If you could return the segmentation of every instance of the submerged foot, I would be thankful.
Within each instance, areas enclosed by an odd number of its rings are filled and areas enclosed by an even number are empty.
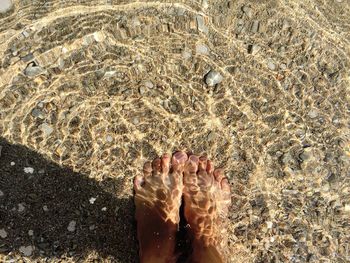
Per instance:
[[[182,152],[177,152],[172,157],[166,153],[160,158],[155,159],[152,163],[148,162],[144,164],[144,171],[143,175],[136,176],[134,183],[137,227],[137,234],[140,246],[140,262],[150,262],[154,263],[163,262],[175,262],[174,252],[175,248],[175,239],[180,219],[179,214],[183,184],[183,174],[185,162],[187,161],[187,155]]]
[[[226,232],[226,226],[228,222],[228,208],[231,203],[230,188],[227,178],[223,176],[223,172],[220,168],[214,170],[213,163],[205,157],[199,157],[191,154],[186,163],[184,173],[184,191],[183,189],[185,207],[184,208],[185,217],[189,225],[189,232],[193,245],[193,253],[190,262],[225,262],[226,258],[225,253],[225,246],[227,246]]]

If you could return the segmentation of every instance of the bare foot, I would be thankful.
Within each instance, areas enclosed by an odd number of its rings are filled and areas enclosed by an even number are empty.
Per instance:
[[[184,188],[183,192],[185,205],[184,210],[185,217],[189,225],[189,233],[192,240],[193,247],[193,251],[190,262],[201,262],[199,263],[209,262],[213,263],[220,262],[224,262],[228,259],[225,253],[227,244],[226,233],[226,226],[228,222],[228,208],[231,203],[230,188],[227,177],[225,178],[221,169],[214,170],[213,163],[204,157],[199,157],[191,154],[186,163],[184,173]]]
[[[184,166],[187,159],[186,153],[178,152],[172,156],[165,154],[160,158],[155,159],[152,163],[148,162],[144,164],[144,171],[143,175],[136,176],[134,183],[137,227],[137,232],[140,248],[139,254],[141,263],[147,262],[158,263],[162,262],[167,263],[177,261],[174,255],[175,247],[175,239],[180,219],[179,214],[183,185],[183,176]]]

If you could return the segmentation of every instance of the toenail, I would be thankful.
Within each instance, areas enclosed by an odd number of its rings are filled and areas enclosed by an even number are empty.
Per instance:
[[[180,163],[186,161],[187,157],[185,153],[181,152],[178,152],[174,154],[174,158]]]
[[[189,159],[190,159],[191,162],[197,164],[199,160],[199,158],[197,156],[193,155],[191,155]]]

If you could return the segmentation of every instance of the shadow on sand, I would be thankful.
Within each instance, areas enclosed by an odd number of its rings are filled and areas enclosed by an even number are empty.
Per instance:
[[[0,258],[10,254],[9,258],[19,254],[28,253],[32,259],[46,258],[50,259],[71,257],[78,261],[82,260],[89,254],[94,251],[98,253],[95,257],[109,259],[114,262],[137,262],[137,246],[134,216],[134,207],[132,198],[118,199],[115,194],[123,188],[123,180],[112,179],[99,182],[49,161],[39,154],[23,146],[10,144],[6,139],[0,138],[0,191]],[[26,166],[34,169],[33,173],[23,171]]]

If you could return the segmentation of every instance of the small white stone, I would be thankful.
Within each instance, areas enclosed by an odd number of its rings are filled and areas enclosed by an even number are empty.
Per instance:
[[[33,236],[34,233],[33,230],[29,230],[28,233],[29,236]]]
[[[113,141],[113,137],[109,135],[106,137],[106,141],[108,142],[112,142]]]
[[[10,0],[1,0],[0,3],[0,13],[4,13],[10,9],[13,5],[12,1]]]
[[[198,30],[206,34],[207,32],[208,34],[208,29],[205,24],[205,20],[204,20],[203,16],[198,15],[196,16],[197,26]]]
[[[32,246],[21,246],[19,249],[20,252],[25,256],[31,256],[34,249],[34,247]]]
[[[313,109],[308,112],[308,116],[313,119],[314,117],[315,119],[318,115],[318,112],[315,110]]]
[[[104,38],[105,38],[103,33],[101,32],[95,32],[94,31],[93,36],[96,42],[100,42],[104,40]]]
[[[344,208],[345,213],[346,212],[350,212],[350,204],[346,204]]]
[[[15,162],[11,162],[10,165],[13,166],[15,165]]]
[[[109,78],[109,77],[113,77],[116,73],[116,71],[107,71],[104,75],[104,77]]]
[[[275,238],[274,237],[270,237],[270,241],[271,243],[275,241]]]
[[[76,221],[72,220],[69,224],[67,228],[68,231],[73,232],[75,231],[76,225]]]
[[[67,53],[68,51],[69,50],[65,47],[62,48],[62,53]]]
[[[2,192],[0,189],[0,197],[4,196],[3,190]]]
[[[186,50],[182,52],[182,55],[183,59],[187,60],[187,59],[191,58],[192,55],[191,52],[190,52]]]
[[[23,212],[25,209],[24,205],[21,203],[19,203],[18,206],[18,210],[16,211],[20,212]]]
[[[209,7],[208,0],[202,0],[202,5],[204,9],[207,9]]]
[[[104,207],[100,210],[105,211],[107,211],[107,209],[108,208]]]
[[[271,229],[273,225],[274,224],[270,221],[267,221],[266,224],[267,224],[267,228]]]
[[[206,76],[205,81],[208,86],[213,86],[221,82],[222,82],[223,78],[223,77],[219,72],[211,70]]]
[[[147,80],[149,81],[145,81],[144,84],[144,85],[150,89],[151,89],[155,86],[154,85],[151,81]]]
[[[48,209],[47,205],[44,205],[43,207],[43,211],[47,212],[48,211],[50,210]]]
[[[8,234],[7,233],[3,227],[1,230],[0,228],[0,237],[2,238],[6,238]]]
[[[34,168],[30,167],[24,167],[24,172],[28,174],[28,173],[33,174],[34,170]]]
[[[276,68],[276,66],[272,60],[269,60],[267,63],[268,68],[271,70],[275,70]]]
[[[89,199],[89,202],[92,204],[94,204],[94,203],[96,200],[96,198],[92,197]]]
[[[50,135],[53,131],[53,129],[49,124],[45,123],[44,123],[40,125],[41,130],[43,131],[46,136]]]
[[[196,46],[196,54],[208,55],[209,54],[209,50],[208,48],[205,44],[199,43]]]

